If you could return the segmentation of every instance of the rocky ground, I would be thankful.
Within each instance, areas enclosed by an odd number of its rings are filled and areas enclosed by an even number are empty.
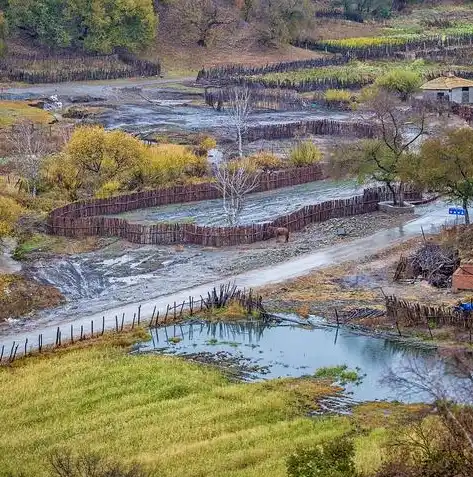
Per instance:
[[[249,246],[241,246],[229,248],[224,252],[227,256],[225,262],[218,262],[215,269],[220,272],[228,271],[234,274],[257,268],[268,266],[305,254],[317,251],[317,249],[371,235],[381,230],[396,227],[401,227],[405,223],[413,219],[411,215],[394,216],[380,212],[351,217],[332,219],[326,222],[308,225],[303,231],[291,233],[289,243],[279,243],[274,239],[269,241],[256,243]]]

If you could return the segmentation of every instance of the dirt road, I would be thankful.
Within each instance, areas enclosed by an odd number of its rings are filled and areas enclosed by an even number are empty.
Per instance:
[[[253,288],[284,281],[307,273],[313,270],[330,265],[360,259],[379,251],[388,246],[421,234],[421,226],[426,232],[445,223],[449,219],[445,204],[437,204],[427,208],[424,215],[404,225],[379,232],[373,235],[352,241],[348,243],[329,247],[270,267],[258,269],[202,284],[196,287],[179,289],[178,283],[175,293],[152,299],[133,302],[97,312],[87,313],[78,309],[70,313],[68,319],[52,314],[33,321],[27,322],[20,327],[14,326],[3,330],[0,345],[5,345],[5,349],[11,349],[13,341],[24,343],[28,337],[30,346],[34,347],[37,342],[38,334],[42,332],[44,345],[55,341],[57,325],[61,326],[63,337],[69,336],[71,324],[77,334],[81,326],[90,331],[92,320],[96,330],[101,327],[103,318],[107,329],[113,329],[115,325],[115,316],[125,314],[125,322],[130,324],[140,304],[142,318],[150,317],[154,307],[163,313],[168,303],[182,302],[191,296],[197,299],[211,288],[231,280],[241,287]]]

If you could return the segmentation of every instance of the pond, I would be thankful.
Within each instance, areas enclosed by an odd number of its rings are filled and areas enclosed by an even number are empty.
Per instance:
[[[271,379],[282,377],[297,377],[313,374],[318,368],[343,365],[347,365],[349,369],[359,369],[359,374],[365,375],[360,384],[348,384],[346,390],[355,401],[390,400],[397,399],[410,402],[427,400],[427,396],[399,396],[389,386],[382,383],[382,379],[390,369],[397,369],[411,361],[417,364],[434,365],[443,363],[435,349],[411,345],[398,340],[379,338],[357,333],[342,327],[338,329],[316,321],[310,327],[292,324],[266,325],[261,322],[246,322],[224,323],[195,322],[159,328],[152,330],[152,341],[140,345],[140,352],[155,352],[185,356],[202,362],[215,364],[223,368],[242,367],[243,377],[249,380]]]

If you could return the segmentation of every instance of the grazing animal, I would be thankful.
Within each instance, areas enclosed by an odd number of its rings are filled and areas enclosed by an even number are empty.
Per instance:
[[[289,240],[289,232],[288,228],[284,227],[279,227],[275,228],[275,233],[276,241],[279,241],[279,238],[280,236],[285,237],[285,242],[287,243]]]

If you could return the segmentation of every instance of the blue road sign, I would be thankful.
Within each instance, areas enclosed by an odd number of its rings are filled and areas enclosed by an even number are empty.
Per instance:
[[[465,214],[465,210],[462,208],[449,208],[449,214],[451,215],[464,216]]]

